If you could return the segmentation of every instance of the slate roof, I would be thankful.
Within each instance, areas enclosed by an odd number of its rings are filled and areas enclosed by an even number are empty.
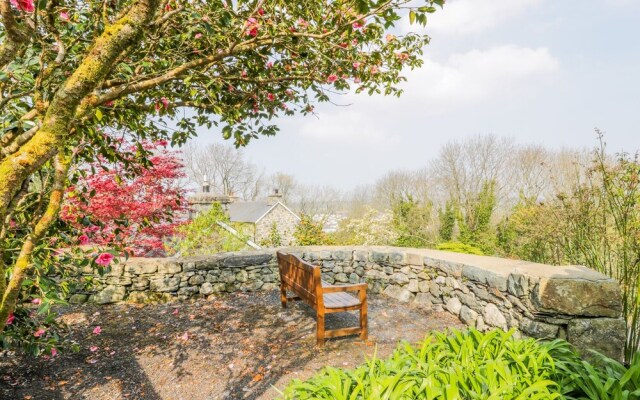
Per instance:
[[[271,209],[276,204],[271,204],[266,201],[252,201],[250,202],[236,202],[228,204],[227,209],[230,220],[232,222],[255,223]]]

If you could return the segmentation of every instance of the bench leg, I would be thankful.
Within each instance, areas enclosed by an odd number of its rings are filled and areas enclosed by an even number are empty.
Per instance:
[[[359,299],[361,304],[360,313],[360,339],[366,341],[368,336],[368,327],[367,304],[367,300],[366,291],[359,291]]]
[[[367,309],[367,305],[366,300],[365,300],[360,309],[360,339],[366,341],[368,337],[368,324]]]
[[[325,341],[325,318],[324,313],[318,313],[317,316],[317,346],[323,346]]]
[[[285,308],[287,307],[287,303],[286,290],[283,284],[280,285],[281,301],[282,307]]]

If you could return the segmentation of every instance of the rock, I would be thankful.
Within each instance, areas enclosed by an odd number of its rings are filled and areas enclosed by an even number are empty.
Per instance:
[[[429,267],[438,269],[448,275],[453,277],[460,278],[462,273],[463,268],[461,264],[454,262],[450,262],[442,260],[435,259],[428,257],[424,257],[424,265]]]
[[[85,294],[74,294],[70,296],[69,301],[70,304],[81,304],[85,303],[88,299],[89,296]]]
[[[388,261],[388,255],[385,253],[380,252],[376,251],[372,251],[369,255],[370,260],[376,263],[383,263]]]
[[[422,280],[418,282],[419,291],[425,293],[429,292],[429,282],[427,281]]]
[[[261,289],[267,291],[271,290],[275,290],[275,289],[279,288],[279,285],[275,283],[264,283]]]
[[[421,270],[424,266],[423,260],[421,255],[410,253],[405,253],[405,257],[404,262],[409,265],[415,266],[419,266]]]
[[[501,291],[507,291],[507,280],[508,276],[503,275],[493,271],[482,268],[469,265],[464,265],[462,272],[462,276],[469,280],[476,281],[497,289]]]
[[[235,282],[236,278],[236,276],[232,271],[228,270],[223,270],[220,276],[220,280],[227,283],[231,283]]]
[[[199,285],[203,283],[204,283],[205,279],[203,276],[199,275],[193,275],[195,276],[191,276],[188,281],[190,285]]]
[[[592,318],[588,319],[575,319],[570,321],[567,330],[567,338],[585,357],[589,357],[589,349],[595,350],[611,358],[622,361],[625,341],[626,337],[626,326],[625,321],[621,318]]]
[[[190,297],[195,295],[199,293],[199,287],[191,286],[187,287],[183,287],[179,289],[177,293],[179,296],[183,296]]]
[[[368,261],[368,251],[362,250],[355,250],[353,253],[353,260],[356,261]]]
[[[462,305],[459,299],[458,299],[454,297],[450,299],[446,303],[445,307],[449,312],[457,316],[458,316],[461,310]]]
[[[520,330],[527,335],[534,338],[541,339],[554,339],[558,336],[558,332],[559,328],[557,325],[548,324],[543,322],[535,321],[528,318],[524,318],[520,325]]]
[[[474,326],[476,321],[478,317],[478,313],[468,307],[464,305],[461,308],[459,317],[462,322],[469,326]]]
[[[110,285],[123,286],[128,286],[132,284],[132,280],[131,277],[127,276],[110,276],[106,278],[106,283]]]
[[[93,301],[98,304],[106,304],[121,301],[124,299],[126,292],[125,287],[121,286],[107,285],[104,289],[97,293],[93,297]]]
[[[151,261],[136,259],[137,260],[127,262],[125,265],[125,271],[135,275],[148,274],[156,273],[158,268],[157,261]]]
[[[182,267],[184,272],[196,271],[196,264],[193,262],[185,262],[187,263],[183,263]]]
[[[412,279],[413,280],[410,280],[408,285],[405,288],[411,292],[416,293],[420,291],[418,281],[414,279]]]
[[[466,293],[462,292],[464,293],[458,293],[458,297],[461,301],[464,304],[470,308],[475,309],[480,309],[480,306],[477,301],[475,297],[472,293]]]
[[[158,273],[161,274],[174,274],[180,272],[181,272],[182,269],[180,264],[173,262],[163,262],[158,265]]]
[[[431,281],[429,285],[429,290],[432,295],[436,297],[440,297],[442,293],[440,287],[435,281]]]
[[[158,292],[172,292],[178,290],[180,282],[180,278],[176,276],[177,277],[166,277],[154,279],[150,279],[150,290]]]
[[[497,307],[492,303],[488,303],[485,307],[483,312],[484,320],[488,325],[501,328],[506,328],[507,322],[504,316]]]
[[[408,302],[412,300],[413,294],[409,291],[405,289],[394,285],[390,285],[386,287],[383,293],[388,296],[402,302]]]
[[[248,281],[248,274],[246,270],[242,270],[238,272],[237,272],[235,276],[235,280],[239,282],[243,282],[243,283]]]
[[[343,269],[343,267],[339,266],[335,266],[331,271],[335,274],[344,272]]]
[[[446,278],[442,276],[438,276],[432,281],[436,284],[440,286],[444,286],[446,283]]]
[[[422,305],[429,305],[429,306],[433,304],[433,297],[431,294],[427,293],[417,293],[414,300],[414,303]]]
[[[223,265],[227,267],[235,267],[256,266],[269,263],[272,260],[273,256],[272,254],[266,254],[262,253],[260,254],[243,254],[233,255],[224,259]]]
[[[484,321],[483,317],[479,315],[476,321],[476,329],[479,331],[483,331],[487,328],[484,322]]]
[[[353,284],[355,284],[359,282],[360,278],[356,273],[351,273],[349,276],[349,282]]]
[[[208,295],[212,293],[213,293],[213,285],[207,281],[200,286],[200,294],[204,295]]]
[[[352,253],[351,251],[341,250],[340,250],[333,251],[332,256],[333,260],[346,261],[350,261],[352,258]]]
[[[508,289],[507,287],[508,292],[514,296],[518,297],[522,297],[529,294],[529,280],[527,276],[520,274],[511,274],[508,278],[507,283]]]
[[[144,290],[148,288],[149,286],[149,279],[145,278],[137,277],[139,278],[134,278],[132,281],[132,289],[135,290]]]
[[[409,279],[407,275],[403,273],[399,272],[392,275],[391,280],[393,283],[401,285],[404,284],[409,283]]]
[[[334,276],[336,282],[346,283],[349,282],[349,279],[345,273],[339,273]]]
[[[622,310],[622,302],[621,293],[618,283],[612,279],[603,279],[598,281],[582,279],[542,278],[538,284],[537,301],[540,311],[580,316],[592,316],[617,318],[621,316]]]

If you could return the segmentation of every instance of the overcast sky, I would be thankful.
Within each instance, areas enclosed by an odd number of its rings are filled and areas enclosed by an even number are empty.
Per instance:
[[[389,170],[421,168],[434,158],[443,142],[488,133],[515,138],[517,142],[541,144],[550,148],[573,147],[591,147],[596,144],[594,126],[605,130],[609,151],[636,151],[640,146],[640,0],[490,0],[448,0],[445,9],[432,16],[425,30],[433,39],[425,49],[425,64],[421,69],[406,73],[409,82],[404,84],[405,92],[401,98],[359,95],[342,96],[334,100],[347,108],[324,104],[316,108],[320,117],[280,118],[281,131],[276,137],[254,140],[246,149],[247,157],[270,173],[279,171],[292,174],[302,183],[334,186],[344,190],[373,182]],[[203,128],[197,142],[223,141],[219,132]]]

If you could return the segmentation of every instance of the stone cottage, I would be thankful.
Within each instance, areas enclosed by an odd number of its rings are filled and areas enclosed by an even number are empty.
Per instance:
[[[207,210],[216,202],[220,203],[227,213],[231,222],[243,225],[242,233],[250,235],[253,242],[259,245],[269,241],[273,228],[277,231],[281,246],[287,246],[295,244],[293,234],[301,218],[282,202],[282,197],[276,189],[273,194],[262,200],[252,201],[243,201],[234,196],[223,196],[210,194],[210,185],[205,181],[202,188],[202,192],[195,195],[189,199],[190,205],[189,219],[193,218],[198,214]]]

